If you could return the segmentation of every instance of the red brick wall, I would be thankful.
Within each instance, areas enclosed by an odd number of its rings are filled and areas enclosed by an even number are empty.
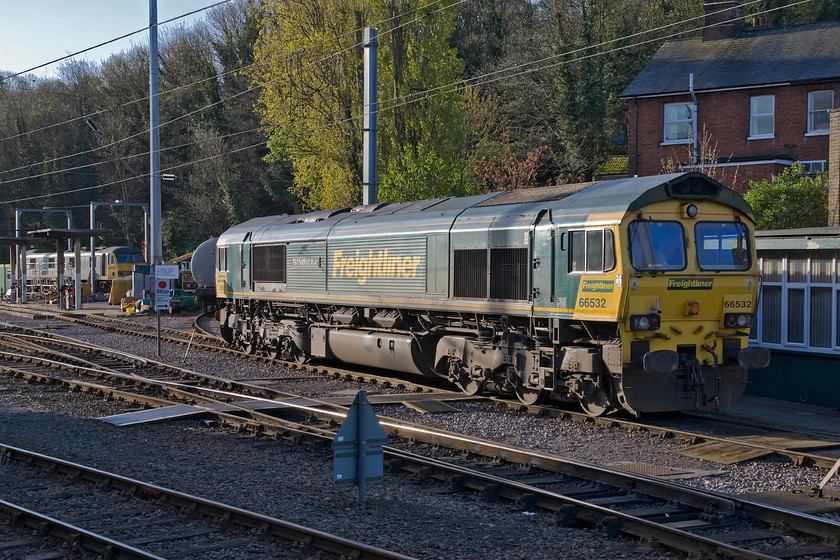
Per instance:
[[[835,108],[840,104],[840,82],[829,83],[757,88],[753,89],[696,94],[698,106],[698,136],[702,138],[704,127],[720,161],[745,158],[758,159],[780,159],[798,161],[828,160],[829,135],[807,136],[807,120],[808,92],[833,88]],[[664,172],[663,162],[671,158],[682,163],[690,163],[690,144],[663,145],[664,131],[664,103],[691,101],[690,95],[673,96],[629,100],[629,162],[631,175],[651,175]],[[758,95],[775,95],[774,139],[749,140],[750,98]],[[742,165],[738,165],[737,180],[730,186],[742,192],[747,188],[747,179],[763,179],[780,172],[783,167],[779,165]],[[730,180],[735,176],[734,168],[718,168]]]

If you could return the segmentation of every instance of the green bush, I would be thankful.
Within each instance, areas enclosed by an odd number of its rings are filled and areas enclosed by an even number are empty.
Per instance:
[[[828,173],[819,173],[815,175],[808,175],[802,165],[795,164],[771,180],[749,181],[749,191],[743,196],[753,209],[756,220],[756,230],[769,230],[811,227],[823,227],[827,225],[828,215]]]

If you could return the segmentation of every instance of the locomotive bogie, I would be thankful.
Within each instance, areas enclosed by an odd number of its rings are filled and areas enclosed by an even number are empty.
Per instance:
[[[364,206],[358,209],[256,219],[232,228],[217,241],[217,291],[222,305],[219,316],[223,338],[246,349],[299,359],[331,359],[449,380],[471,395],[486,390],[511,392],[530,405],[543,397],[580,404],[593,416],[619,407],[634,413],[729,406],[746,387],[747,370],[767,362],[763,350],[746,347],[758,283],[750,208],[735,193],[700,174],[692,173],[604,182],[587,188],[555,187],[401,204]]]

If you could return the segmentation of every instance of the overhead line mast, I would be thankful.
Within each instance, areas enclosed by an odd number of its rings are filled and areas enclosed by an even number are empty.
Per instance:
[[[150,16],[150,141],[150,219],[151,223],[150,232],[150,263],[156,283],[158,274],[157,267],[163,263],[162,257],[161,224],[161,185],[160,162],[159,97],[159,68],[157,18],[157,0],[150,0],[149,4]],[[161,357],[160,316],[160,311],[157,292],[154,305],[157,327],[157,356]],[[167,292],[165,300],[168,308],[169,297]]]
[[[377,115],[378,111],[377,96],[377,53],[378,47],[377,30],[372,28],[364,28],[364,87],[363,98],[364,110],[363,133],[363,205],[376,204],[377,200]]]
[[[149,0],[150,20],[150,160],[150,217],[151,221],[150,244],[150,265],[162,264],[161,220],[161,186],[160,163],[159,83],[159,65],[157,19],[157,0]]]

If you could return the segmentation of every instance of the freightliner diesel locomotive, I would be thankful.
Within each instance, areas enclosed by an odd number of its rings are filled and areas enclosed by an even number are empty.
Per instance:
[[[547,398],[579,404],[590,416],[623,409],[632,414],[727,407],[744,392],[749,370],[767,366],[768,351],[747,346],[759,287],[751,208],[737,193],[700,173],[681,173],[392,204],[379,204],[305,214],[256,218],[227,230],[216,242],[216,278],[221,336],[244,351],[295,360],[330,359],[448,380],[470,395],[485,391],[514,393],[526,405]]]

